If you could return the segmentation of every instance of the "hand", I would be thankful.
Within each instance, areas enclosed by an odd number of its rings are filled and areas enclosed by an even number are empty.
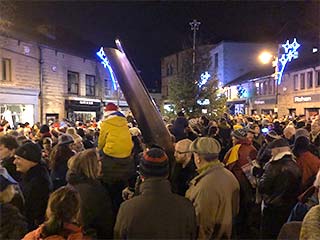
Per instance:
[[[128,200],[132,198],[134,196],[134,192],[129,189],[129,187],[126,187],[122,192],[122,197],[124,200]]]

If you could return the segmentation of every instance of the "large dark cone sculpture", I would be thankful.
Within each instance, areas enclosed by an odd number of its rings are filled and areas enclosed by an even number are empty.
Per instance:
[[[168,131],[165,126],[160,113],[151,98],[147,90],[129,61],[125,54],[116,49],[110,48],[104,48],[105,53],[116,76],[118,82],[128,104],[138,124],[143,136],[144,142],[148,145],[157,145],[165,149],[168,154],[172,156],[173,150],[172,141]]]

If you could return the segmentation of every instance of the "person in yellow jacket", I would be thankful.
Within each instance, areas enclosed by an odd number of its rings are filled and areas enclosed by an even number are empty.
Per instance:
[[[134,162],[131,156],[133,145],[131,134],[130,134],[126,117],[119,111],[117,106],[112,103],[108,103],[105,108],[105,112],[104,114],[105,118],[100,125],[100,132],[98,142],[98,147],[102,160],[102,174],[103,172],[102,181],[110,193],[113,203],[114,210],[116,213],[122,201],[122,191],[128,184],[128,180],[135,175],[135,171]]]

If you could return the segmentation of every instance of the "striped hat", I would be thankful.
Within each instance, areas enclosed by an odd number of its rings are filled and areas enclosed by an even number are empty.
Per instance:
[[[163,177],[168,175],[169,173],[169,165],[168,158],[165,152],[162,150],[158,148],[152,148],[149,150],[144,152],[141,158],[140,159],[139,167],[139,171],[142,176],[149,177]]]

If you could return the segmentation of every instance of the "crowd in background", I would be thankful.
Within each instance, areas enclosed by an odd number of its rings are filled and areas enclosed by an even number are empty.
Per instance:
[[[0,173],[1,239],[45,239],[53,235],[57,239],[161,238],[202,239],[320,239],[318,189],[320,185],[320,120],[318,115],[309,120],[304,116],[295,117],[285,116],[281,118],[268,115],[242,115],[232,116],[228,114],[214,120],[201,116],[197,118],[187,118],[183,112],[178,112],[176,119],[162,118],[171,136],[174,155],[158,146],[145,143],[138,125],[132,115],[126,116],[112,103],[105,107],[104,118],[100,121],[77,122],[59,121],[46,125],[24,123],[12,130],[2,118],[0,129]]]

